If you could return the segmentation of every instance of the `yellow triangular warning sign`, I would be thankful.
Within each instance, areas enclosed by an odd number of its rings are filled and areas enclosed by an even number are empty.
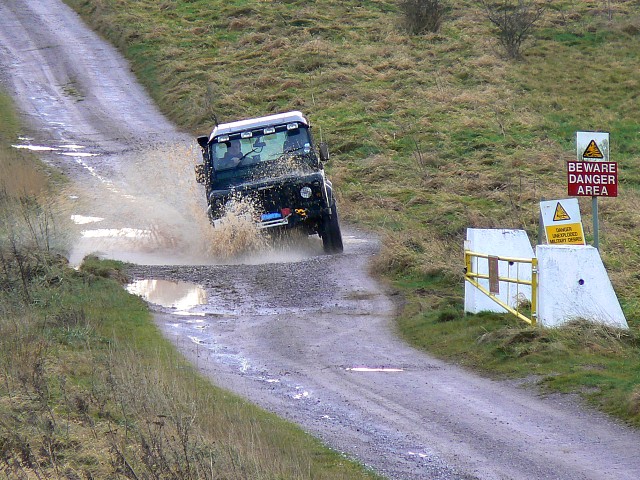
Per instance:
[[[588,158],[603,159],[604,157],[601,151],[594,140],[592,139],[585,150],[582,156],[584,158]]]
[[[559,221],[570,220],[570,217],[566,211],[562,206],[560,202],[558,202],[555,211],[553,219],[553,221]]]

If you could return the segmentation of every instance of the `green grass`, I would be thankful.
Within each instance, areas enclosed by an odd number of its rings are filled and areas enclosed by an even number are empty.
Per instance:
[[[636,60],[640,53],[637,7],[632,0],[598,5],[591,2],[554,1],[519,62],[504,58],[490,25],[476,1],[451,2],[441,32],[413,37],[400,30],[400,14],[395,1],[364,2],[327,0],[317,2],[287,1],[259,2],[115,0],[67,0],[129,57],[135,72],[167,115],[194,135],[210,131],[212,114],[222,121],[296,108],[307,112],[335,153],[329,169],[337,189],[343,218],[380,232],[385,245],[374,266],[406,294],[408,301],[400,323],[407,339],[423,348],[474,367],[506,375],[524,375],[532,369],[551,387],[582,392],[604,409],[635,422],[639,392],[634,362],[608,363],[612,358],[635,358],[639,350],[635,342],[620,341],[614,356],[605,351],[590,352],[569,339],[582,335],[574,329],[531,335],[528,329],[505,317],[483,316],[461,318],[463,237],[466,227],[523,227],[533,240],[537,235],[539,199],[566,197],[564,161],[575,158],[575,131],[600,130],[611,132],[612,160],[620,162],[620,197],[600,201],[601,251],[635,338],[638,328],[640,282],[637,211],[640,173],[636,160],[640,151],[640,99]],[[589,200],[580,200],[587,237],[592,238]],[[514,329],[517,333],[509,348],[502,344]],[[588,386],[598,380],[608,387],[593,391]],[[568,354],[575,355],[570,373],[566,366]],[[595,373],[588,365],[607,365]],[[530,353],[516,356],[513,347]],[[569,340],[556,340],[555,335],[567,335]]]
[[[20,123],[15,113],[11,99],[7,95],[0,92],[0,142],[5,146],[11,142],[15,141],[19,131]]]

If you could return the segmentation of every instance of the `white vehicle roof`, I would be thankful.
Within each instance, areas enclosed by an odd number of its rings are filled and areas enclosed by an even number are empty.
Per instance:
[[[219,135],[230,134],[250,130],[289,123],[298,122],[308,126],[309,123],[305,116],[299,111],[291,111],[284,113],[277,114],[261,117],[241,120],[217,125],[213,130],[209,138],[209,142]]]

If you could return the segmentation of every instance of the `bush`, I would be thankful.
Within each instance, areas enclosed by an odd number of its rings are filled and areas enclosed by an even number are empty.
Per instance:
[[[445,6],[441,0],[402,0],[399,7],[404,14],[404,26],[407,31],[412,34],[421,34],[427,32],[437,32],[440,28],[443,18],[445,10]]]
[[[521,53],[523,42],[531,35],[532,31],[545,12],[548,2],[543,3],[527,0],[518,0],[517,3],[511,0],[504,0],[500,2],[489,2],[485,0],[480,0],[480,2],[485,9],[489,20],[497,29],[497,33],[500,44],[504,47],[509,58],[517,59],[521,58]]]

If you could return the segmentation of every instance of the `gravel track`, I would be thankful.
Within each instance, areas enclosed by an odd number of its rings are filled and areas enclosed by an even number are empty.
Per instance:
[[[58,0],[1,0],[0,5],[0,80],[22,111],[31,128],[31,139],[23,139],[24,145],[56,148],[42,154],[43,159],[65,172],[76,184],[80,203],[71,207],[84,215],[97,214],[100,229],[122,231],[117,250],[101,244],[104,254],[137,262],[130,272],[135,280],[162,279],[201,285],[208,300],[178,313],[176,306],[150,305],[162,330],[193,363],[216,383],[300,425],[333,447],[393,479],[640,479],[639,433],[581,406],[572,396],[542,396],[531,386],[487,380],[412,349],[396,338],[393,320],[394,300],[368,273],[368,264],[379,248],[376,239],[364,232],[345,228],[345,254],[324,256],[319,239],[311,239],[284,250],[267,252],[234,265],[213,259],[186,255],[186,242],[208,242],[201,228],[185,235],[186,224],[198,223],[200,190],[191,191],[193,158],[181,159],[174,151],[191,152],[193,142],[165,120],[133,78],[128,67],[114,49],[85,27],[74,13]],[[149,192],[139,185],[151,183],[150,171],[170,171],[167,177],[158,177]],[[150,232],[142,243],[133,232]]]

